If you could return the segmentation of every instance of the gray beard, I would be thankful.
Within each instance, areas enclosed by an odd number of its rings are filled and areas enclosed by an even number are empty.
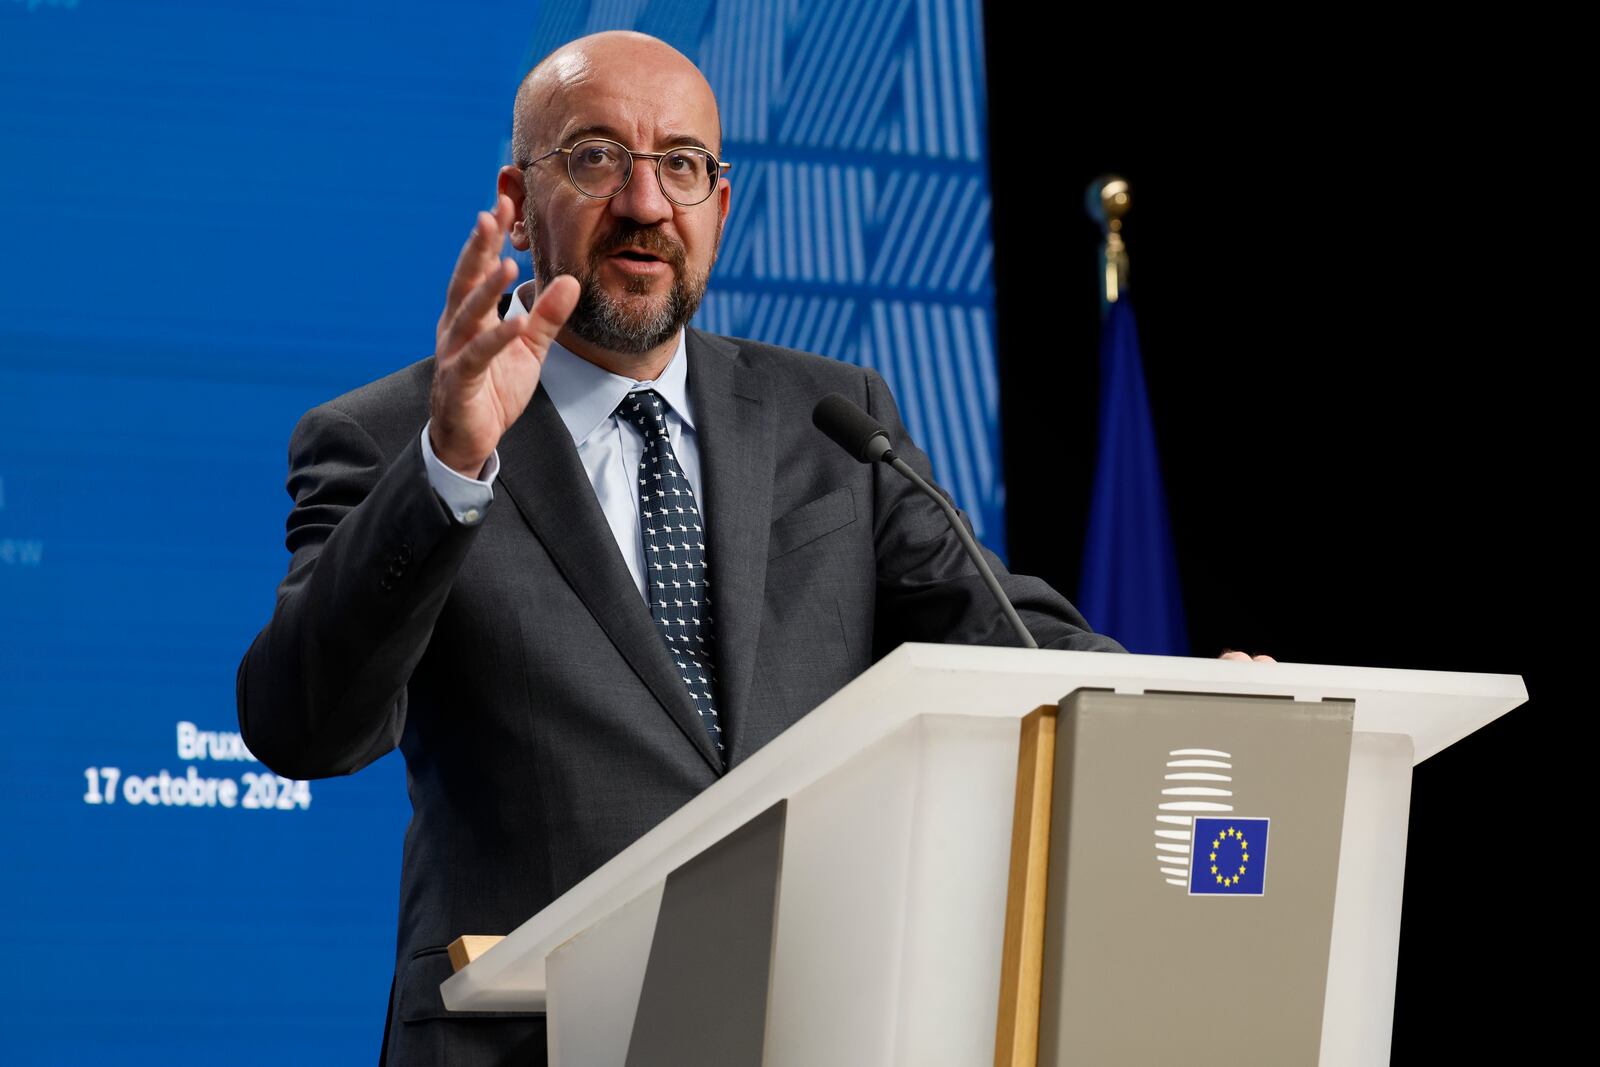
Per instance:
[[[547,258],[535,233],[531,248],[536,275],[541,284],[564,273],[572,275],[581,285],[580,298],[566,324],[579,338],[601,349],[634,356],[658,348],[677,335],[697,311],[705,292],[709,275],[682,268],[676,271],[671,288],[664,299],[641,309],[613,298],[597,281],[603,257],[592,254],[584,271],[560,265]],[[625,288],[629,294],[642,296],[649,292],[652,280],[645,278],[629,279]],[[720,224],[716,242],[720,245]]]
[[[582,287],[579,300],[566,324],[580,337],[599,348],[623,354],[636,355],[653,350],[675,337],[693,316],[703,296],[705,285],[703,277],[695,285],[692,279],[677,275],[666,297],[641,309],[617,300],[595,281],[595,271],[578,277]],[[648,278],[628,282],[627,292],[642,295],[638,290],[648,291]]]

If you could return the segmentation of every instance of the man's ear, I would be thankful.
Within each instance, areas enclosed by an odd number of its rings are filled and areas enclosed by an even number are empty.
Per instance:
[[[521,251],[527,251],[531,245],[529,224],[525,212],[527,190],[525,183],[524,171],[512,165],[506,165],[499,170],[497,181],[498,193],[509,198],[513,206],[514,213],[509,235],[512,246]]]

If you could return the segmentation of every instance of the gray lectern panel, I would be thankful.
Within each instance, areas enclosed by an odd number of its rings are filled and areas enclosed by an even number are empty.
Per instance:
[[[1124,695],[1086,690],[1062,700],[1056,752],[1039,1048],[1041,1064],[1138,1065],[1188,1063],[1307,1065],[1317,1064],[1352,729],[1353,703],[1189,694]]]
[[[762,1059],[787,801],[782,800],[671,873],[666,880],[626,1059],[626,1067],[758,1067]]]

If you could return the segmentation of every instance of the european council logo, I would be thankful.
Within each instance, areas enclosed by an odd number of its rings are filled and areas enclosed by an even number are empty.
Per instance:
[[[1188,893],[1195,895],[1262,896],[1264,891],[1270,819],[1264,818],[1211,818],[1194,819]]]
[[[1158,807],[1155,849],[1159,870],[1167,884],[1186,889],[1190,886],[1191,860],[1194,840],[1193,822],[1201,817],[1222,818],[1234,813],[1233,770],[1232,755],[1225,751],[1209,748],[1181,748],[1169,751]]]

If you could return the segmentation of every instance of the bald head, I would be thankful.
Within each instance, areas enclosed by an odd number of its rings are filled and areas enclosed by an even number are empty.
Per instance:
[[[715,137],[706,147],[721,154],[720,111],[708,81],[688,58],[658,38],[631,31],[608,31],[580,38],[556,49],[537,64],[522,80],[515,99],[512,138],[512,157],[518,167],[564,143],[566,131],[585,125],[579,111],[586,96],[630,95],[681,110],[687,123],[692,115],[708,107],[716,129],[696,137],[691,129],[684,131],[691,141]],[[631,143],[629,147],[647,151],[654,145]]]

